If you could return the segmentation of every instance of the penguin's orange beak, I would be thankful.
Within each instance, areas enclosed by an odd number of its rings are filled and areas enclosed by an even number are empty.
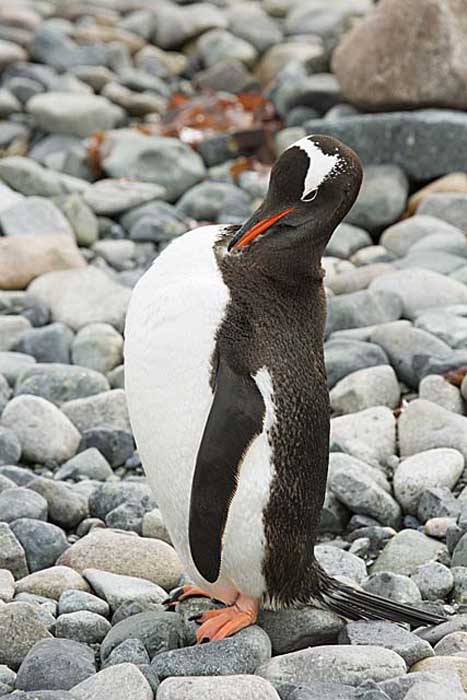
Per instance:
[[[269,217],[261,220],[241,235],[239,239],[235,236],[232,240],[229,246],[229,250],[232,248],[240,248],[245,246],[267,230],[279,220],[289,213],[293,211],[293,206]]]

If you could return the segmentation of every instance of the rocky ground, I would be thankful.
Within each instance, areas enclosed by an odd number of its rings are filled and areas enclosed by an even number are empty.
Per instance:
[[[467,668],[467,456],[467,175],[467,82],[462,83],[467,18],[462,0],[381,0],[376,11],[370,0],[220,0],[191,4],[161,0],[1,0],[0,15],[0,698],[11,700],[274,700],[457,700],[466,696]],[[317,557],[329,572],[396,600],[457,613],[448,623],[418,633],[387,623],[344,622],[331,613],[314,609],[261,614],[258,624],[224,641],[195,647],[193,613],[207,606],[200,598],[167,612],[160,603],[183,576],[155,500],[145,482],[126,411],[122,357],[124,315],[132,285],[170,240],[202,222],[242,222],[257,205],[267,188],[268,167],[282,149],[306,133],[334,134],[356,148],[366,166],[363,190],[353,210],[331,239],[324,261],[329,310],[325,351],[333,413],[329,484]],[[413,23],[419,28],[419,43],[410,41]]]

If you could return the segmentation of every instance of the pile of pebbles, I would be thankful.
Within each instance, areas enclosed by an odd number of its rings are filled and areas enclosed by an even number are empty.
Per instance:
[[[0,677],[0,700],[267,700],[461,700],[467,689],[467,390],[467,176],[467,117],[457,81],[453,93],[447,69],[438,83],[436,71],[420,73],[432,83],[422,91],[404,65],[397,80],[384,82],[386,93],[373,89],[352,32],[372,33],[374,12],[389,33],[385,47],[395,71],[403,59],[391,42],[391,12],[400,0],[327,0],[216,1],[193,3],[153,0],[2,0],[0,10]],[[262,611],[257,624],[224,641],[196,646],[191,615],[213,604],[196,598],[168,612],[161,603],[184,575],[137,455],[126,408],[122,351],[125,313],[132,286],[169,241],[203,222],[234,223],[245,220],[267,190],[268,164],[291,142],[312,131],[336,135],[355,147],[366,165],[364,183],[356,205],[332,237],[323,262],[328,303],[325,351],[333,418],[328,488],[316,554],[328,572],[398,601],[457,613],[449,622],[417,633],[390,623],[347,622],[324,610]],[[425,33],[427,44],[455,28],[456,0],[431,0],[430,7],[446,10],[438,16],[441,31]],[[425,21],[419,0],[404,0],[404,13],[417,9],[419,21]],[[440,46],[445,67],[454,70],[449,47]]]

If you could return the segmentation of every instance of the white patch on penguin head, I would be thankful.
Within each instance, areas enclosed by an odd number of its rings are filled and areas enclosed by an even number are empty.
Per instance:
[[[308,137],[303,137],[292,144],[289,148],[297,147],[303,150],[307,155],[309,159],[309,166],[305,178],[301,201],[311,201],[316,195],[316,191],[325,179],[329,177],[339,164],[341,159],[337,150],[335,154],[330,154],[324,153],[316,143]]]

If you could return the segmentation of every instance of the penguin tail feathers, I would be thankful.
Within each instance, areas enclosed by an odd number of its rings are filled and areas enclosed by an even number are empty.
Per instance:
[[[394,601],[387,598],[364,591],[345,584],[330,576],[319,566],[318,575],[319,598],[322,605],[342,617],[353,620],[384,620],[399,623],[407,623],[413,627],[436,625],[447,621],[448,616],[421,609]]]

